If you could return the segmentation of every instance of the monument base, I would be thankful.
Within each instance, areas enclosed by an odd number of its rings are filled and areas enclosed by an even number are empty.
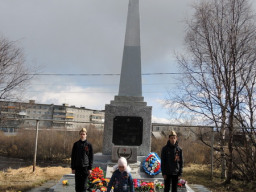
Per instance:
[[[139,179],[147,181],[152,181],[156,180],[163,181],[163,178],[161,173],[157,174],[159,175],[151,176],[147,174],[146,174],[142,166],[142,162],[145,160],[146,156],[137,156],[137,162],[133,163],[128,163],[128,164],[131,168],[131,174],[134,180],[135,179]],[[110,159],[113,157],[110,155],[103,155],[100,153],[98,153],[94,155],[94,167],[101,167],[101,168],[106,174],[106,178],[111,178],[113,171],[113,166],[117,164],[117,162],[114,162]]]
[[[105,120],[104,127],[103,150],[103,155],[111,155],[113,146],[118,145],[135,146],[139,147],[137,152],[139,156],[145,156],[150,153],[151,143],[151,125],[152,107],[147,105],[147,103],[143,101],[144,99],[143,97],[121,96],[115,96],[115,100],[108,104],[105,105]],[[121,136],[120,138],[120,134],[124,134],[127,136]],[[138,131],[132,131],[136,129]]]
[[[153,182],[157,180],[158,181],[164,182],[161,173],[155,176],[151,176],[145,173],[141,165],[144,160],[145,160],[146,156],[138,156],[138,160],[137,163],[128,163],[128,164],[131,168],[131,174],[134,180],[135,179],[139,179],[143,180],[147,182]],[[93,167],[101,167],[101,168],[106,174],[106,178],[111,178],[113,169],[113,167],[116,163],[111,161],[111,155],[103,155],[100,153],[98,153],[94,155],[94,163]],[[66,191],[71,192],[75,192],[75,178],[74,174],[68,174],[63,176],[57,184],[49,189],[49,192],[61,192]],[[186,183],[185,188],[178,188],[177,192],[194,192]],[[68,186],[64,186],[62,183],[63,180],[68,180],[69,184]]]

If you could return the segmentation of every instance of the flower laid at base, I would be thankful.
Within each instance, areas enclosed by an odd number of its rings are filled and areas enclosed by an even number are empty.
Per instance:
[[[146,182],[142,180],[137,179],[133,179],[134,185],[135,192],[136,191],[146,191],[153,192],[154,190],[155,185],[154,182]]]
[[[155,188],[156,190],[163,189],[164,188],[164,184],[161,182],[156,180],[155,183]]]
[[[185,186],[187,182],[183,179],[179,179],[178,184],[177,183],[178,187],[185,187]]]
[[[96,168],[92,169],[92,172],[88,178],[88,191],[95,192],[100,192],[107,191],[107,187],[110,180],[111,179],[104,178],[104,171],[99,167],[94,167]],[[137,179],[133,179],[134,187],[135,191],[138,192],[152,192],[161,191],[164,189],[164,185],[161,181],[155,180],[154,182],[150,182],[143,180]],[[178,182],[178,187],[185,187],[186,182],[187,183],[184,179],[180,179]],[[65,181],[69,182],[67,180],[63,180],[63,182]]]
[[[89,191],[96,192],[107,191],[107,186],[109,182],[109,179],[104,178],[104,172],[100,167],[96,167],[94,168],[93,168],[91,173],[89,177],[88,178],[88,187]]]
[[[68,184],[69,186],[68,180],[64,180],[63,179],[62,184],[67,186]]]

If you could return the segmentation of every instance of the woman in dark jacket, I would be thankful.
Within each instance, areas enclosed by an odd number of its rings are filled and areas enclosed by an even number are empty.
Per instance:
[[[79,131],[80,136],[80,140],[74,143],[72,150],[71,161],[71,165],[72,173],[75,174],[75,186],[76,192],[86,192],[86,190],[87,180],[88,176],[91,172],[93,161],[93,149],[91,144],[86,140],[87,136],[87,132],[86,128],[84,128]]]
[[[177,192],[177,185],[179,177],[182,176],[183,166],[183,161],[182,150],[178,145],[177,139],[177,135],[175,131],[171,131],[168,142],[167,143],[162,149],[161,156],[161,167],[162,173],[164,180],[164,186],[165,184],[164,192],[169,192],[170,188],[170,183],[172,183],[172,192]]]

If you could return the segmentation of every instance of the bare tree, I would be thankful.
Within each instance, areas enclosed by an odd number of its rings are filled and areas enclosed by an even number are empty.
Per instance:
[[[246,85],[244,90],[239,98],[240,102],[239,103],[238,109],[235,114],[235,118],[239,125],[239,131],[242,137],[242,143],[234,143],[234,149],[238,157],[234,162],[234,166],[238,169],[242,177],[249,181],[256,181],[256,130],[255,126],[256,114],[256,102],[255,98],[256,92],[256,75],[255,70],[256,72],[255,65],[254,68],[250,68],[253,72]]]
[[[25,86],[32,77],[29,73],[29,70],[27,66],[26,68],[24,56],[21,48],[17,47],[16,42],[12,41],[10,41],[4,37],[0,37],[0,100],[11,100],[16,98],[21,92]]]
[[[215,126],[220,134],[219,150],[222,158],[222,178],[226,177],[226,182],[229,183],[233,175],[234,151],[233,137],[236,130],[234,125],[246,115],[250,112],[244,110],[242,115],[239,111],[243,105],[246,109],[244,100],[245,94],[249,94],[246,87],[253,82],[251,78],[255,77],[256,55],[256,29],[254,21],[254,16],[250,9],[250,5],[248,0],[212,0],[210,1],[202,1],[193,6],[195,12],[193,17],[187,24],[187,31],[185,40],[185,44],[187,48],[187,55],[178,56],[179,64],[183,72],[182,83],[179,87],[181,93],[170,99],[179,104],[183,109],[201,116],[204,122]],[[227,149],[225,148],[226,144],[227,139]],[[253,109],[256,107],[252,104]],[[227,168],[227,176],[226,173],[226,166]]]

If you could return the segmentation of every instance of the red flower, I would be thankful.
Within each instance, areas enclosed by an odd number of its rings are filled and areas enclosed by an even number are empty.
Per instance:
[[[177,187],[182,187],[182,184],[180,183],[176,184],[179,186]]]

